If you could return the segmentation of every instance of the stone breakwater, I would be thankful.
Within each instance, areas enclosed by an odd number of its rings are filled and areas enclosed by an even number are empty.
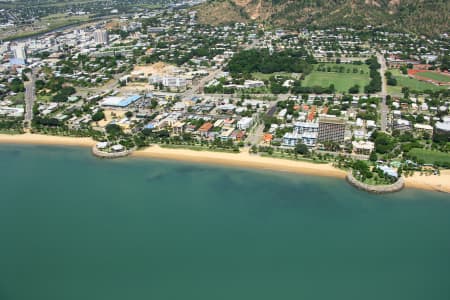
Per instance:
[[[112,159],[124,157],[128,156],[134,151],[132,150],[127,150],[119,152],[107,152],[99,150],[96,146],[93,146],[92,149],[92,154],[97,157],[101,158]]]
[[[390,185],[371,185],[363,183],[358,180],[349,172],[346,177],[346,179],[350,184],[359,189],[372,193],[380,194],[397,192],[403,189],[405,185],[404,180],[402,177],[400,178],[394,183]]]

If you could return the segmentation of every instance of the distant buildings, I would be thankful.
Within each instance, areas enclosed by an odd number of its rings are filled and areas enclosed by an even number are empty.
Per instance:
[[[109,42],[109,38],[108,33],[106,30],[98,29],[99,30],[95,30],[93,34],[94,38],[95,45],[96,44],[102,44],[107,45]]]
[[[321,142],[335,142],[340,144],[344,142],[345,128],[345,120],[335,117],[322,117],[319,118],[318,141]]]
[[[10,62],[13,64],[21,65],[25,65],[26,63],[27,56],[26,55],[26,49],[25,44],[20,43],[15,46],[12,47],[13,57],[15,58]]]
[[[306,145],[312,147],[316,145],[318,136],[319,124],[317,123],[299,122],[294,123],[294,128],[292,133],[286,133],[283,137],[283,146],[294,146],[301,142]]]
[[[436,122],[435,126],[436,128],[436,133],[443,134],[450,134],[450,116],[447,116],[443,117],[443,122]]]
[[[186,88],[186,87],[188,83],[186,78],[181,77],[163,76],[154,75],[149,78],[149,83],[154,85],[157,84],[161,84],[165,87],[170,88],[168,89],[175,88]]]
[[[124,108],[141,99],[143,97],[140,95],[130,95],[132,96],[124,97],[108,97],[103,100],[100,104],[104,107],[117,107]]]

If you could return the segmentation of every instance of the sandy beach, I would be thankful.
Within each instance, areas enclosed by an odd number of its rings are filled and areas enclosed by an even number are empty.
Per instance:
[[[450,170],[441,170],[439,176],[433,175],[421,175],[417,171],[413,176],[405,178],[405,186],[408,187],[420,189],[450,193]]]
[[[87,147],[91,147],[97,143],[90,138],[69,137],[57,136],[46,135],[25,133],[26,134],[16,135],[0,134],[0,143],[19,144],[24,144],[47,145],[72,146]]]
[[[188,150],[182,149],[177,149],[163,148],[159,146],[153,146],[142,150],[134,152],[132,156],[177,160],[221,165],[253,168],[265,170],[271,170],[275,171],[315,175],[340,178],[345,178],[345,172],[335,168],[330,164],[317,164],[305,162],[280,159],[263,157],[256,155],[249,154],[248,149],[244,149],[241,153],[230,153]]]
[[[177,149],[163,148],[157,145],[155,145],[145,149],[133,152],[132,156],[137,157],[175,160],[226,166],[250,168],[265,170],[322,176],[340,178],[345,179],[346,171],[335,168],[330,164],[318,164],[306,162],[264,157],[253,155],[248,153],[248,149],[244,149],[241,153],[230,153],[203,151],[197,151],[185,149]],[[50,145],[67,146],[90,147],[94,146],[96,142],[90,138],[81,138],[31,134],[13,135],[0,134],[0,143]],[[432,175],[421,175],[417,173],[413,176],[405,178],[406,187],[413,188],[450,193],[450,170],[442,170],[440,176]]]

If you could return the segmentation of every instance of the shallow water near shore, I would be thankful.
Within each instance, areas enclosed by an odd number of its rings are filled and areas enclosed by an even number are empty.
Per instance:
[[[0,300],[42,299],[46,300],[87,299],[337,299],[450,299],[450,197],[446,194],[410,189],[394,194],[373,195],[354,189],[343,180],[339,179],[158,160],[131,158],[119,160],[101,160],[94,158],[86,148],[10,145],[0,145]]]

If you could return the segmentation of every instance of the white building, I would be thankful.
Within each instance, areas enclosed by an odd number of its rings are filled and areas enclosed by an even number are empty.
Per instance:
[[[444,117],[443,118],[443,122],[436,122],[435,126],[438,132],[441,133],[450,133],[450,116],[446,116]]]
[[[369,141],[353,141],[352,143],[354,151],[358,154],[362,154],[369,155],[374,149],[374,143]]]
[[[106,30],[98,29],[99,30],[95,30],[93,34],[94,38],[95,45],[96,44],[108,44],[109,40],[108,33]]]
[[[237,128],[241,130],[245,130],[249,129],[252,125],[253,123],[253,119],[250,117],[245,117],[243,118],[237,122]]]
[[[17,45],[12,47],[12,51],[13,53],[14,59],[13,63],[18,64],[25,64],[26,62],[27,57],[26,54],[26,48],[25,44],[21,43],[17,44]]]
[[[155,76],[151,76],[149,80],[151,85],[152,84],[157,84],[161,83],[164,86],[170,88],[185,88],[187,85],[187,81],[185,78],[179,77],[163,76],[165,77]]]
[[[255,80],[245,80],[244,85],[245,88],[255,88],[262,87],[264,86],[264,82],[263,81]]]
[[[302,133],[302,134],[294,132],[293,133],[287,132],[283,137],[283,145],[285,146],[294,147],[301,142],[308,146],[313,147],[315,146],[317,142],[317,138],[318,134],[317,133],[307,132]]]
[[[411,125],[410,121],[402,119],[397,119],[395,120],[394,121],[394,129],[401,131],[406,131],[411,130]]]
[[[295,124],[294,122],[294,132],[299,134],[308,133],[318,133],[319,128],[319,124],[317,123],[300,122],[296,122]]]

